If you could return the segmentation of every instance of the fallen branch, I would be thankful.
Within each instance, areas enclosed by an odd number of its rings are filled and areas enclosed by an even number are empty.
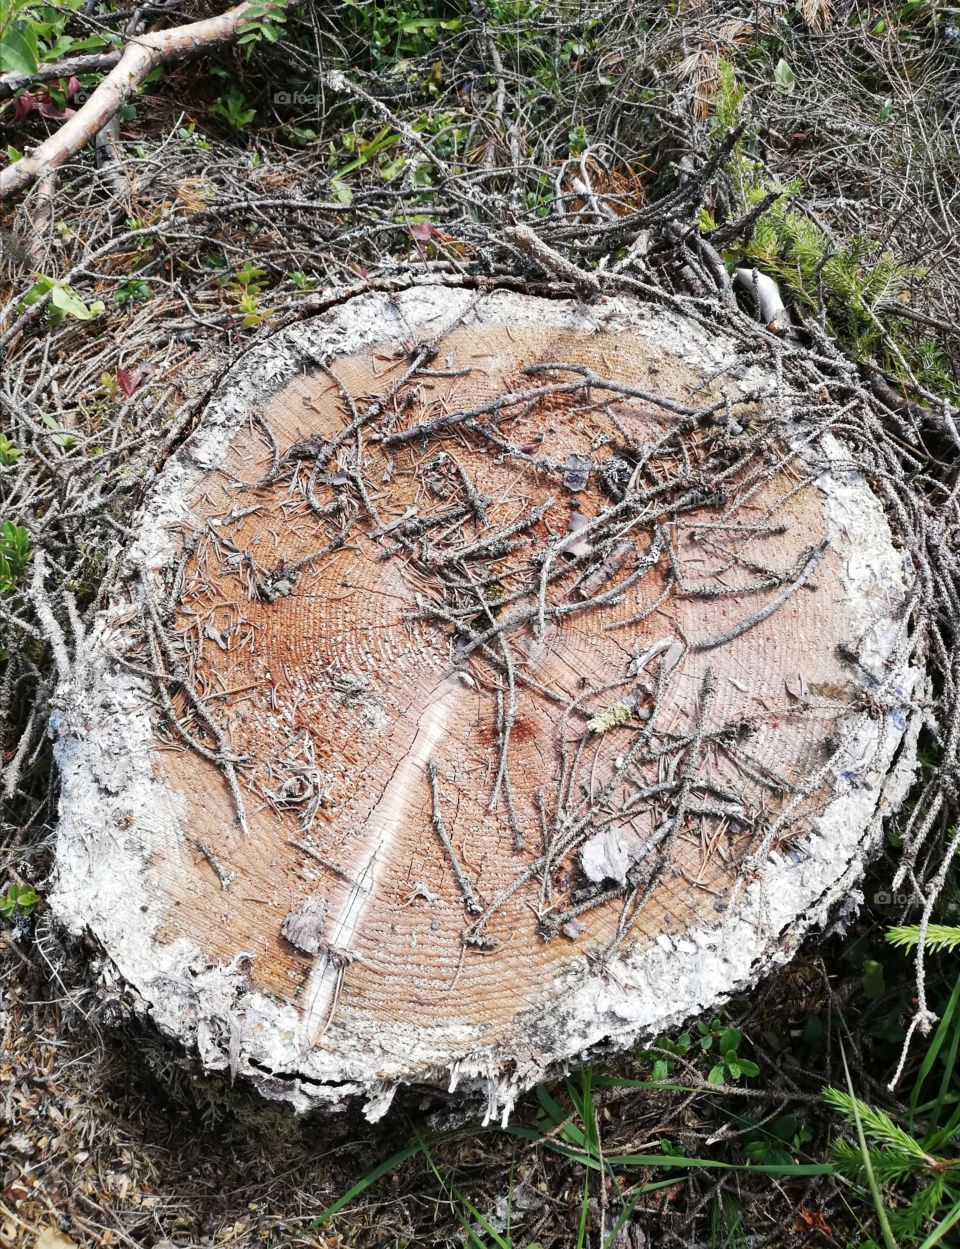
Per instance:
[[[0,75],[0,101],[11,98],[21,89],[37,84],[61,79],[65,79],[85,73],[109,70],[115,67],[123,54],[121,49],[83,54],[57,61],[52,61],[39,65],[33,73],[11,71]]]
[[[545,243],[526,225],[516,225],[504,230],[504,237],[531,257],[545,270],[573,283],[575,287],[581,294],[595,296],[600,293],[600,283],[596,275],[581,269]]]
[[[251,5],[243,3],[218,16],[137,37],[128,43],[115,66],[74,116],[30,153],[0,172],[0,200],[7,198],[33,183],[41,173],[60,166],[91,142],[119,111],[150,72],[164,63],[198,54],[234,40]]]

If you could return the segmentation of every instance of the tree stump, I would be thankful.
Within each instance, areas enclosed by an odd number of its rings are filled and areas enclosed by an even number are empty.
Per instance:
[[[619,1049],[714,1005],[790,956],[805,933],[851,892],[884,814],[899,801],[914,769],[918,673],[905,661],[909,570],[879,504],[840,442],[817,429],[817,395],[798,394],[721,333],[657,307],[617,297],[592,304],[423,285],[394,294],[367,293],[254,346],[216,390],[195,433],[161,471],[143,509],[110,604],[89,639],[55,717],[62,795],[52,907],[72,931],[93,933],[104,953],[103,968],[138,1010],[216,1069],[228,1069],[302,1108],[362,1099],[375,1119],[401,1085],[483,1090],[489,1115],[507,1113],[518,1092],[598,1046]]]

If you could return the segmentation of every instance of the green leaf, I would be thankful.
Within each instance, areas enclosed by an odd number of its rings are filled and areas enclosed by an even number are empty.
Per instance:
[[[390,181],[399,175],[406,163],[406,156],[400,155],[379,169],[380,176],[383,181]]]
[[[38,901],[38,896],[32,887],[21,885],[13,884],[8,888],[5,900],[25,914],[29,914],[35,907]]]
[[[26,293],[23,299],[18,306],[18,311],[22,311],[26,307],[34,305],[56,285],[55,280],[41,276],[38,280]]]
[[[11,164],[15,163],[19,160],[22,159],[23,153],[11,145],[8,145],[6,149],[6,155]]]
[[[774,1136],[783,1141],[791,1141],[799,1129],[799,1123],[795,1115],[787,1113],[778,1117],[770,1126],[769,1130]]]
[[[51,297],[51,303],[65,314],[80,320],[91,320],[95,314],[92,308],[88,308],[70,287],[65,285],[55,285],[52,290]]]
[[[416,33],[420,31],[428,31],[432,33],[439,29],[446,31],[459,30],[461,23],[460,18],[443,21],[436,18],[422,17],[407,20],[399,24],[399,29],[405,33]]]
[[[30,543],[28,531],[8,520],[0,529],[0,592],[6,592],[12,589],[25,569],[28,560]]]
[[[0,38],[0,72],[12,72],[32,75],[36,72],[39,62],[36,35],[33,29],[29,27],[9,27]]]
[[[797,80],[793,71],[787,62],[781,58],[776,65],[774,72],[774,79],[776,84],[779,89],[787,93],[793,93],[795,89]]]
[[[21,450],[12,444],[6,434],[0,433],[0,466],[9,467],[15,464],[18,457],[22,454]]]
[[[45,49],[44,56],[45,61],[59,60],[84,51],[97,51],[107,48],[112,44],[117,45],[120,41],[110,31],[102,35],[90,35],[80,38],[75,38],[68,36],[62,36],[54,43]]]
[[[719,1085],[725,1084],[725,1072],[724,1065],[721,1063],[714,1066],[709,1073],[707,1077],[708,1083]]]
[[[869,958],[865,958],[862,965],[862,972],[861,981],[864,994],[868,999],[873,1000],[881,996],[885,990],[884,971],[883,965],[879,962]]]
[[[52,441],[57,445],[65,449],[72,447],[75,441],[74,437],[68,433],[63,432],[63,428],[55,418],[49,414],[41,413],[41,421],[50,429],[55,432],[55,436]]]

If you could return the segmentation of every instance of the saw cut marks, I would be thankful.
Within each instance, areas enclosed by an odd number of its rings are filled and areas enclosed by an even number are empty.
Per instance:
[[[177,844],[150,848],[152,941],[159,950],[183,943],[213,967],[245,958],[241,1037],[280,1036],[254,1064],[308,1079],[416,1080],[475,1054],[564,1053],[562,1000],[578,977],[610,978],[691,932],[718,929],[771,863],[803,864],[807,837],[836,795],[846,744],[856,740],[860,773],[885,770],[890,742],[863,726],[889,715],[891,700],[859,661],[865,629],[900,609],[890,586],[853,594],[847,570],[861,536],[842,533],[829,509],[830,458],[817,441],[777,421],[734,361],[715,369],[684,349],[682,324],[658,342],[653,322],[513,296],[457,296],[418,324],[412,302],[370,346],[341,352],[322,326],[297,328],[300,367],[246,404],[209,468],[189,482],[185,508],[162,561],[132,577],[137,611],[124,627],[127,667],[152,674],[154,745],[149,765],[173,812]]]

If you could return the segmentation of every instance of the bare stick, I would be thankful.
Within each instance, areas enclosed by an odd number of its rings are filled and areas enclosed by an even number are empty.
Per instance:
[[[518,225],[508,228],[505,232],[506,239],[535,260],[541,267],[563,279],[572,282],[575,287],[584,294],[599,295],[602,286],[596,274],[582,270],[544,242],[528,226]]]
[[[34,558],[34,568],[30,594],[40,624],[52,651],[60,681],[68,679],[71,668],[65,636],[53,613],[44,585],[46,567],[45,562],[46,558],[45,551],[41,548],[36,551]]]
[[[713,638],[691,642],[691,651],[704,651],[721,646],[735,639],[768,618],[799,589],[807,582],[819,565],[829,546],[829,539],[824,539],[810,554],[797,578],[783,591],[746,620],[740,622],[724,633]]]
[[[470,881],[460,863],[443,820],[440,800],[437,767],[432,759],[428,764],[428,775],[431,789],[432,803],[432,821],[435,832],[450,860],[453,873],[462,894],[466,910],[472,915],[479,915],[483,909],[477,899]]]
[[[31,73],[12,71],[0,75],[0,100],[11,98],[20,90],[36,83],[46,82],[92,72],[107,71],[115,67],[122,55],[120,50],[81,54],[58,61],[47,62],[40,65]]]

